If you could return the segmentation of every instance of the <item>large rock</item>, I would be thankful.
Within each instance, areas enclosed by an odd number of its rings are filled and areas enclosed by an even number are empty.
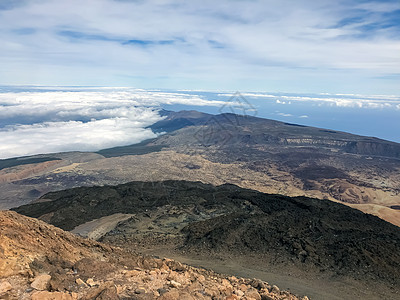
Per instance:
[[[37,290],[42,291],[46,290],[49,288],[49,284],[51,279],[51,276],[47,274],[41,274],[37,276],[31,284],[31,287]]]
[[[261,300],[261,297],[257,290],[254,288],[249,288],[245,293],[246,298],[254,299],[257,300]]]
[[[8,281],[4,281],[0,283],[0,297],[3,293],[4,294],[12,289],[12,286]]]
[[[38,291],[32,294],[32,300],[74,300],[78,299],[77,294],[72,294],[60,292],[59,292]]]

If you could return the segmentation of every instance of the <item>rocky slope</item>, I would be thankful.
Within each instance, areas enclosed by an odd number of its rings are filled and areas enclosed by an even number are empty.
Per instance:
[[[202,269],[197,269],[172,260],[141,256],[131,252],[78,237],[40,221],[22,216],[14,212],[0,211],[0,299],[66,300],[79,299],[165,299],[301,299],[296,296],[260,280],[253,280],[222,275]]]
[[[14,209],[20,213],[39,218],[67,230],[83,230],[90,228],[103,241],[129,248],[145,249],[169,248],[171,253],[194,257],[232,259],[243,262],[243,266],[255,265],[259,268],[269,269],[277,274],[290,273],[303,278],[310,276],[327,279],[331,283],[350,279],[360,285],[374,287],[374,299],[390,299],[390,295],[399,295],[400,233],[399,228],[378,218],[330,201],[301,197],[292,198],[280,195],[271,195],[226,184],[217,187],[196,182],[167,181],[163,182],[133,182],[124,185],[74,189],[50,193],[44,196],[41,202],[23,206]],[[117,220],[112,227],[104,227],[108,216]],[[103,230],[97,230],[96,221],[99,229],[103,225]]]

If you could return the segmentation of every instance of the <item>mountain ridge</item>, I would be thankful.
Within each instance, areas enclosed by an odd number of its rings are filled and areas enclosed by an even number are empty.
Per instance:
[[[191,111],[172,112],[162,111],[166,119],[152,125],[152,130],[166,132],[155,139],[130,146],[104,149],[96,153],[70,153],[52,154],[57,160],[52,162],[18,166],[0,170],[0,184],[3,192],[0,207],[8,208],[27,203],[48,192],[72,187],[122,183],[137,180],[154,181],[183,178],[194,181],[198,180],[216,185],[230,183],[264,192],[283,194],[291,196],[305,196],[323,198],[341,202],[379,216],[399,226],[400,222],[400,212],[394,208],[400,205],[400,162],[398,158],[400,146],[396,143],[319,128],[299,126],[287,123],[254,117],[229,114],[212,115]]]

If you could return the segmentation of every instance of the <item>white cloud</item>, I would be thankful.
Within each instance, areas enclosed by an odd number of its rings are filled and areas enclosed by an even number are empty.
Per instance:
[[[261,90],[265,87],[270,90],[317,89],[317,91],[362,90],[367,89],[399,91],[396,81],[377,78],[381,76],[399,73],[400,63],[398,56],[400,49],[396,26],[372,30],[370,25],[382,23],[388,17],[381,14],[399,9],[399,4],[394,2],[388,4],[383,1],[368,1],[360,4],[355,1],[291,1],[287,0],[221,1],[117,1],[107,0],[69,1],[42,0],[38,1],[27,1],[22,5],[1,12],[0,49],[0,81],[7,83],[70,84],[93,84],[100,85],[127,84],[135,86],[195,89],[210,89]],[[343,24],[343,20],[354,20]]]
[[[276,114],[284,117],[293,117],[293,115],[289,113],[283,113],[281,112]]]
[[[69,91],[44,91],[14,92],[0,93],[0,158],[65,151],[92,151],[117,146],[133,144],[156,136],[151,130],[146,127],[162,119],[158,112],[161,104],[179,104],[199,106],[219,106],[226,102],[203,99],[199,96],[172,92],[149,91],[125,88],[113,88],[77,89],[63,88]]]
[[[246,93],[245,95],[250,98],[263,98],[267,101],[275,101],[276,104],[289,104],[287,105],[302,103],[314,103],[319,106],[327,105],[328,106],[346,107],[369,108],[371,109],[386,108],[400,109],[400,96],[392,95],[372,95],[350,94],[332,94],[326,93],[313,95],[305,96],[298,94],[289,94],[283,95],[280,93],[275,95],[271,94],[267,94],[263,97],[263,94]]]
[[[95,120],[86,123],[74,121],[64,122],[47,122],[39,124],[27,125],[20,125],[9,127],[4,130],[0,130],[0,138],[2,142],[0,148],[1,158],[46,153],[69,151],[93,151],[120,145],[125,145],[132,144],[157,136],[149,129],[142,128],[147,123],[140,123],[140,121],[116,118],[111,119]],[[156,112],[150,115],[154,121],[158,119]]]

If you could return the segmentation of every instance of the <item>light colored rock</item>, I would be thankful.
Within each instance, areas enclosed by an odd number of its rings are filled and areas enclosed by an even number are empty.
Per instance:
[[[195,283],[190,284],[187,288],[188,291],[192,294],[193,294],[197,291],[202,291],[203,289],[202,283],[201,285],[198,281],[193,282]]]
[[[160,268],[160,271],[163,273],[171,271],[170,270],[169,268],[164,262]]]
[[[127,271],[123,274],[127,277],[135,277],[140,275],[141,273],[140,271],[136,270],[130,270],[128,271]]]
[[[76,282],[79,286],[86,286],[86,284],[82,279],[78,278],[77,277]]]
[[[74,298],[74,296],[68,293],[58,292],[39,291],[32,293],[32,300],[73,300],[77,299],[76,294]]]
[[[200,274],[197,276],[197,280],[202,283],[205,281],[205,276]]]
[[[31,284],[31,287],[37,290],[42,291],[47,290],[49,287],[49,283],[51,279],[51,276],[47,274],[40,274],[35,278]]]
[[[174,280],[171,280],[169,284],[171,287],[178,288],[182,286],[182,284]]]
[[[11,290],[12,289],[12,285],[7,281],[4,281],[0,283],[0,295],[1,295]]]
[[[231,287],[231,286],[230,282],[226,279],[222,279],[222,280],[221,284],[226,287]]]
[[[240,297],[244,296],[244,292],[241,290],[237,290],[233,292],[235,293],[235,294]]]
[[[245,293],[246,298],[249,298],[257,300],[261,300],[261,297],[257,290],[254,288],[249,288]]]
[[[234,276],[230,276],[228,279],[232,282],[237,282],[238,279]]]
[[[140,287],[136,289],[135,292],[137,294],[145,294],[146,293],[146,289],[142,287]]]
[[[275,285],[272,285],[271,292],[277,294],[281,293],[280,292],[280,289]]]
[[[89,278],[86,282],[86,284],[90,286],[91,287],[98,285],[99,285],[99,282],[94,281],[92,278]]]

